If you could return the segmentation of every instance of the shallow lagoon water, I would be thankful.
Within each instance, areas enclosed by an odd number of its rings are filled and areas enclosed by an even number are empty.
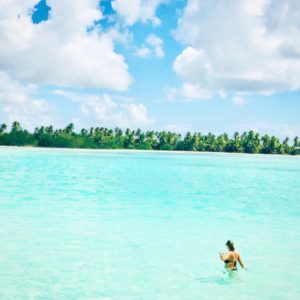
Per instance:
[[[300,157],[233,154],[130,152],[17,148],[0,148],[0,299],[7,299],[198,299],[248,299],[279,300],[300,298]],[[249,271],[239,270],[233,278],[224,273],[223,265],[218,257],[219,251],[225,251],[225,243],[228,238],[234,240]]]

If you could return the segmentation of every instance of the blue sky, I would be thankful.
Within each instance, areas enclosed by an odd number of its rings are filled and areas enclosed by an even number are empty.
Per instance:
[[[179,131],[177,132],[195,131],[219,133],[254,130],[283,137],[300,135],[300,3],[295,0],[231,0],[227,1],[181,0],[102,0],[78,0],[16,1],[0,2],[0,122],[10,123],[18,119],[25,127],[31,129],[36,126],[52,124],[56,127],[63,127],[72,121],[78,130],[83,127],[99,126]]]

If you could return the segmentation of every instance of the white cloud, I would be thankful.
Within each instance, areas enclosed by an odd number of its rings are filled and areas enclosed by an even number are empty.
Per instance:
[[[210,90],[212,94],[231,92],[236,93],[257,93],[268,94],[280,91],[295,90],[300,89],[300,2],[296,0],[248,0],[242,1],[236,0],[220,1],[189,0],[180,20],[175,34],[176,38],[187,46],[175,60],[173,66],[174,71],[180,76],[183,82],[195,85],[202,90]]]
[[[149,56],[151,54],[151,50],[150,49],[146,47],[142,47],[142,48],[137,49],[136,54],[137,56],[142,57],[144,58]]]
[[[37,92],[37,86],[30,84],[26,85],[14,80],[4,73],[0,71],[0,116],[1,122],[6,122],[9,126],[14,121],[18,121],[27,129],[31,129],[35,126],[42,125],[49,125],[53,119],[54,110],[54,106],[47,101],[36,96]]]
[[[154,34],[150,34],[149,36],[148,34],[147,40],[146,38],[147,43],[153,47],[153,50],[156,56],[159,57],[164,57],[164,52],[162,47],[163,43],[163,40],[161,38]]]
[[[181,54],[177,56],[174,62],[173,67],[174,71],[179,74],[186,81],[194,84],[200,82],[205,82],[209,83],[210,78],[213,76],[213,72],[212,67],[207,58],[204,51],[201,49],[198,50],[194,48],[189,46],[190,47],[185,48]]]
[[[154,34],[150,34],[149,36],[148,34],[147,41],[148,43],[153,46],[159,46],[163,43],[162,42],[161,38],[160,38]]]
[[[246,102],[244,98],[240,96],[234,96],[233,99],[232,98],[234,104],[240,106],[244,105]]]
[[[162,45],[163,47],[163,41],[161,38],[154,34],[149,34],[146,39],[147,46],[143,46],[143,47],[137,49],[136,54],[138,56],[143,58],[148,57],[151,55],[153,55],[159,58],[161,58],[165,56],[164,51]]]
[[[124,99],[117,96],[106,94],[97,95],[81,93],[74,93],[61,90],[55,90],[54,94],[62,96],[72,101],[79,103],[79,109],[82,115],[94,120],[94,122],[100,123],[104,126],[117,126],[122,128],[131,127],[137,128],[138,127],[146,127],[150,125],[154,122],[148,115],[148,111],[144,105],[139,103],[133,103],[131,99]]]
[[[261,134],[262,135],[266,134],[273,135],[282,139],[286,137],[288,137],[292,139],[296,136],[300,136],[300,125],[298,124],[280,123],[274,123],[263,121],[256,121],[254,122],[245,122],[236,124],[232,126],[227,130],[230,132],[236,132],[234,131],[242,132],[252,130]]]
[[[126,90],[132,80],[128,73],[127,66],[122,55],[116,53],[114,49],[114,41],[116,35],[102,33],[96,26],[93,31],[87,32],[87,28],[102,17],[98,0],[48,0],[47,4],[51,7],[50,18],[46,21],[34,25],[28,12],[38,2],[29,0],[21,1],[13,0],[0,2],[0,70],[10,72],[15,78],[39,84],[48,84],[60,86],[72,86],[88,88],[106,88],[116,90]]]
[[[160,18],[159,20],[159,18],[155,16],[151,18],[152,23],[154,27],[160,26],[162,22]]]
[[[142,127],[147,126],[153,123],[153,119],[149,118],[147,108],[142,104],[130,103],[126,103],[128,104],[121,104],[121,108],[125,111],[123,112],[122,113],[122,117],[120,121],[120,126],[125,127],[131,127],[129,126],[138,127]]]
[[[168,0],[116,0],[111,2],[114,10],[123,18],[126,24],[130,26],[137,22],[141,22],[145,23],[148,21],[152,22],[153,26],[157,26],[161,24],[161,20],[155,15],[156,11],[160,4],[168,2]]]
[[[212,95],[211,91],[203,89],[200,85],[187,82],[184,82],[180,88],[174,88],[174,87],[167,90],[167,96],[168,100],[173,100],[177,98],[181,98],[185,101],[190,101],[206,99],[210,98]]]

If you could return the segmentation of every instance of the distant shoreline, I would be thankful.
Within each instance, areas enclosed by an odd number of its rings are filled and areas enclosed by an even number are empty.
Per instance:
[[[14,121],[9,132],[6,124],[0,125],[0,145],[7,146],[14,146],[69,149],[101,149],[101,151],[129,151],[128,153],[135,150],[141,153],[149,152],[176,153],[237,153],[260,154],[275,154],[300,155],[300,138],[296,136],[292,142],[287,136],[282,142],[276,136],[270,136],[266,134],[262,136],[257,132],[252,131],[240,133],[236,131],[231,137],[226,133],[219,135],[215,135],[211,133],[205,134],[198,132],[182,134],[168,131],[142,131],[141,129],[133,130],[129,129],[123,130],[119,128],[92,127],[88,129],[82,128],[79,132],[75,132],[73,122],[61,129],[54,129],[52,125],[45,127],[36,127],[32,133],[23,128],[19,122]]]
[[[234,152],[225,152],[203,151],[191,151],[181,150],[183,151],[175,150],[152,150],[130,149],[106,149],[78,148],[56,147],[50,147],[28,146],[14,146],[0,145],[0,149],[6,148],[11,149],[27,149],[50,150],[56,150],[54,151],[61,150],[67,152],[77,151],[78,152],[104,152],[127,153],[159,153],[172,154],[170,153],[178,154],[199,155],[203,154],[210,155],[224,155],[228,156],[232,155],[266,156],[294,157],[298,157],[297,155],[275,154],[254,153]]]

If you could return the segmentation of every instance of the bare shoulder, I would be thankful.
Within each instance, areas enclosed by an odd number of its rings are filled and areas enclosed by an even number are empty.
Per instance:
[[[227,254],[229,259],[231,260],[235,260],[237,257],[236,252],[230,251],[229,250],[228,254]]]

